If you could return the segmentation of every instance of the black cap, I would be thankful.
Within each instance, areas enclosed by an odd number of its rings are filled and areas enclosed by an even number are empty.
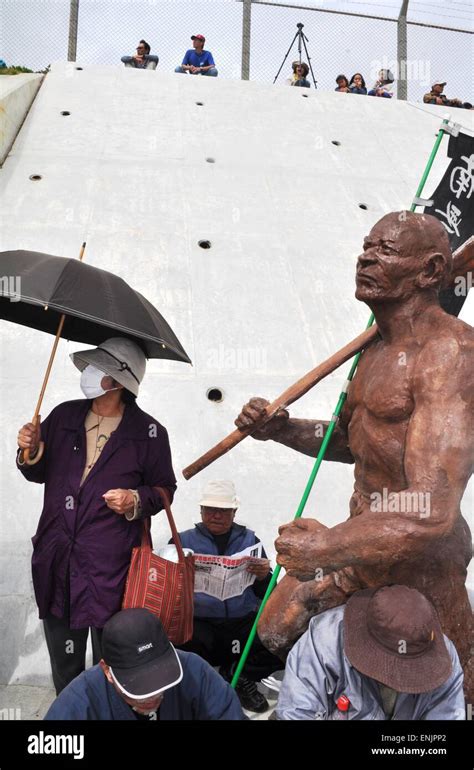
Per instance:
[[[107,622],[103,629],[102,642],[103,659],[110,668],[113,679],[123,693],[133,698],[141,699],[153,696],[179,683],[183,675],[181,664],[173,646],[169,641],[160,620],[148,610],[139,608],[121,610]]]

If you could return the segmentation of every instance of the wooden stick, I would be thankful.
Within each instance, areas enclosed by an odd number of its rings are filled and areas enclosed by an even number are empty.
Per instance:
[[[292,385],[266,407],[266,416],[248,428],[235,430],[191,464],[182,470],[184,478],[189,479],[226,453],[249,435],[266,423],[281,409],[285,408],[300,398],[325,377],[331,373],[346,361],[371,344],[376,338],[378,334],[378,327],[374,324],[353,340],[329,358],[309,372]]]
[[[447,286],[452,285],[457,277],[467,275],[468,272],[474,270],[474,236],[472,236],[462,244],[453,254],[453,264],[451,274],[446,282]]]
[[[373,342],[378,333],[377,326],[374,324],[342,349],[307,374],[289,388],[266,408],[266,416],[261,421],[246,429],[236,429],[225,438],[198,459],[182,470],[185,479],[191,478],[235,446],[245,438],[271,419],[279,409],[284,408],[298,399],[325,377],[346,361]],[[452,285],[456,276],[466,274],[469,269],[473,269],[474,263],[474,236],[472,236],[453,253],[453,268],[446,285]]]
[[[41,406],[58,345],[66,317],[66,314],[62,314],[59,323],[52,349],[38,400],[32,422],[36,426],[40,417]],[[22,451],[19,457],[20,462],[24,462],[28,465],[35,465],[41,458],[44,451],[44,442],[40,441],[37,452],[34,458],[30,459],[30,452],[29,448]],[[78,261],[82,261],[85,249],[86,243],[84,242],[81,247]],[[48,311],[48,305],[45,305],[44,310]]]

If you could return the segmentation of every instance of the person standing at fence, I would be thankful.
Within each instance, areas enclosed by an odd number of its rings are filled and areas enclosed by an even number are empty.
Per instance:
[[[190,36],[193,43],[193,49],[188,49],[184,57],[181,65],[175,68],[176,73],[213,76],[215,77],[219,74],[215,66],[214,60],[211,52],[204,49],[205,37],[200,34]]]
[[[151,55],[150,52],[151,49],[149,44],[144,40],[140,40],[139,44],[136,49],[136,54],[133,56],[122,56],[121,61],[128,67],[146,69],[155,70],[159,61],[159,57],[156,55]]]
[[[158,421],[140,409],[135,401],[146,369],[146,358],[140,347],[128,338],[115,337],[102,342],[99,347],[75,352],[71,357],[76,367],[82,372],[80,385],[85,398],[63,402],[56,406],[41,425],[26,424],[19,430],[18,443],[20,450],[29,449],[32,459],[37,453],[40,441],[44,441],[44,452],[37,464],[27,465],[17,452],[17,467],[28,481],[45,485],[43,508],[33,543],[32,569],[35,594],[49,652],[55,689],[58,694],[84,670],[88,634],[91,629],[94,666],[101,658],[101,638],[104,625],[120,609],[133,547],[140,545],[143,525],[140,519],[150,517],[163,509],[162,500],[155,487],[165,487],[172,499],[176,486],[167,431]]]

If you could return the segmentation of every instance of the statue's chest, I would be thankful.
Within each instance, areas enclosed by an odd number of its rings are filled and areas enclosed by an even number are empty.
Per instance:
[[[355,417],[357,413],[387,422],[400,422],[408,419],[414,408],[414,404],[411,384],[413,371],[415,363],[415,355],[407,351],[392,349],[385,349],[378,345],[373,351],[369,349],[361,358],[359,367],[349,392],[348,405]]]

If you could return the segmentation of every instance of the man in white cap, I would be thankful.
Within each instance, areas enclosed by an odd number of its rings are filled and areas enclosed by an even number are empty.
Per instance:
[[[260,604],[271,578],[270,563],[262,549],[262,558],[252,558],[247,570],[256,576],[256,580],[239,595],[223,601],[204,593],[196,592],[194,596],[194,630],[192,639],[181,648],[197,653],[212,665],[222,665],[221,672],[227,679],[231,678],[253,624]],[[239,503],[233,482],[229,480],[215,480],[206,483],[201,500],[201,521],[195,527],[180,534],[183,547],[191,548],[195,553],[231,556],[261,541],[251,529],[233,522]],[[261,712],[268,708],[267,701],[257,688],[255,682],[281,668],[281,661],[266,650],[256,637],[242,677],[237,686],[237,691],[243,707],[250,711]]]
[[[424,103],[432,104],[455,107],[465,107],[468,109],[472,109],[472,105],[469,103],[463,103],[460,99],[456,98],[449,99],[443,92],[446,81],[441,81],[435,80],[432,85],[431,91],[425,94],[423,98]]]
[[[35,465],[24,464],[17,452],[17,466],[28,481],[45,484],[43,509],[33,544],[32,570],[35,593],[49,651],[55,688],[58,693],[84,669],[87,638],[91,628],[94,663],[101,658],[101,630],[109,618],[120,609],[132,550],[141,541],[142,519],[155,514],[164,507],[156,486],[166,487],[172,499],[176,487],[167,432],[160,423],[137,406],[136,399],[145,372],[146,358],[138,344],[126,338],[117,337],[106,340],[96,348],[72,353],[71,358],[81,373],[81,386],[85,399],[64,402],[55,407],[40,427],[29,423],[21,428],[18,435],[19,449],[29,449],[33,459],[38,453],[40,441],[44,442],[43,454]]]

